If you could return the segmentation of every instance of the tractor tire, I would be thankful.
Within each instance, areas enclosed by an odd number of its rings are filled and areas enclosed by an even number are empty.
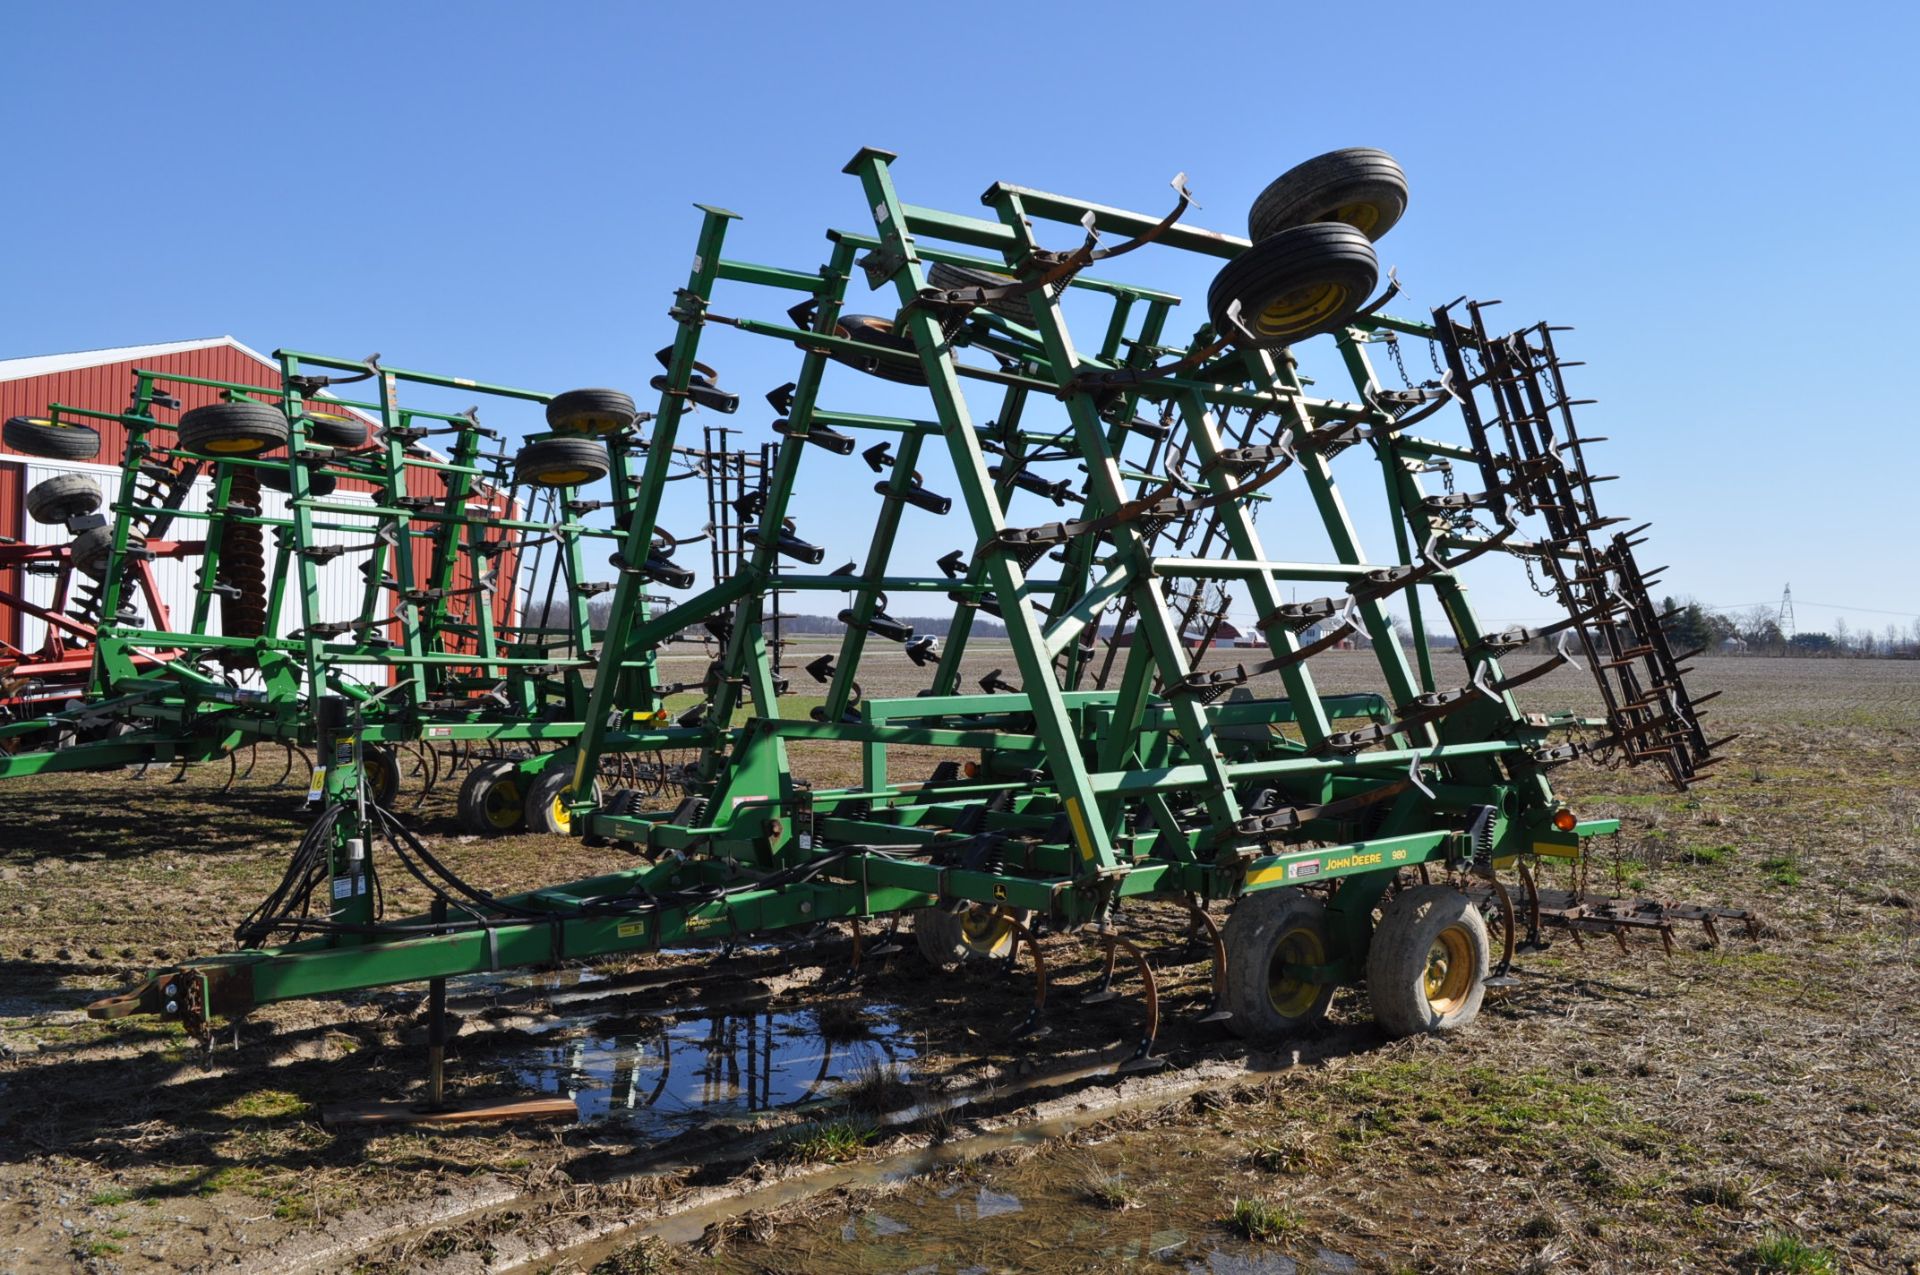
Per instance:
[[[1367,989],[1377,1024],[1391,1037],[1459,1031],[1475,1020],[1483,1000],[1490,959],[1490,943],[1485,918],[1467,894],[1444,885],[1430,884],[1413,887],[1390,898],[1373,933],[1367,964]]]
[[[610,472],[610,460],[605,445],[593,439],[579,437],[575,438],[552,438],[535,441],[522,448],[515,458],[516,482],[524,485],[552,488],[568,488],[599,480]]]
[[[323,408],[308,404],[305,408],[309,440],[318,445],[336,449],[353,450],[364,446],[369,438],[368,422],[341,409]]]
[[[934,262],[928,268],[927,280],[930,286],[945,290],[956,290],[968,288],[999,288],[1018,281],[1013,276],[989,271]],[[1014,322],[1031,327],[1035,322],[1030,298],[1036,293],[1022,293],[988,303],[987,309]],[[1060,285],[1053,285],[1046,291],[1052,296]]]
[[[110,524],[85,531],[72,541],[70,547],[70,556],[75,569],[94,579],[104,579],[113,542],[114,527]],[[130,532],[128,544],[129,548],[144,547],[145,537],[137,532]]]
[[[98,456],[100,445],[99,433],[90,427],[63,422],[57,424],[48,418],[17,416],[7,419],[0,429],[0,439],[7,447],[24,454],[67,460],[92,460]]]
[[[1328,964],[1331,947],[1325,906],[1295,889],[1285,888],[1245,895],[1232,906],[1222,937],[1228,961],[1224,1006],[1231,1014],[1225,1025],[1236,1035],[1258,1041],[1276,1041],[1315,1026],[1323,1020],[1335,989],[1333,983],[1319,984],[1288,976],[1279,966]]]
[[[1343,328],[1368,300],[1378,280],[1378,262],[1367,236],[1350,226],[1335,222],[1320,222],[1285,230],[1258,242],[1223,267],[1208,291],[1208,314],[1217,334],[1234,333],[1228,315],[1233,302],[1240,302],[1240,323],[1252,334],[1255,349],[1278,348]]]
[[[1027,912],[1023,909],[989,908],[983,905],[956,912],[938,908],[922,908],[911,913],[911,924],[916,944],[923,957],[938,969],[951,970],[967,960],[1004,958],[1011,952],[1015,933],[1008,920],[1024,922]]]
[[[486,763],[471,770],[462,785],[457,802],[457,819],[463,830],[480,836],[499,836],[519,830],[524,822],[528,780],[514,760],[500,760]]]
[[[577,435],[608,435],[630,427],[638,415],[633,399],[625,392],[606,388],[588,388],[564,392],[554,397],[546,406],[546,419],[550,428],[558,433]]]
[[[191,409],[180,418],[178,433],[180,446],[188,451],[216,457],[232,456],[251,457],[263,455],[286,445],[290,435],[287,420],[279,408],[253,399],[239,399]]]
[[[863,372],[894,383],[922,386],[928,384],[924,371],[917,362],[917,349],[910,338],[896,331],[893,321],[879,316],[855,314],[840,316],[834,335],[865,344],[915,355],[916,362],[906,363],[859,355],[836,349],[829,357]]]
[[[1255,243],[1287,230],[1317,222],[1340,222],[1356,228],[1371,241],[1379,241],[1406,211],[1410,189],[1403,170],[1391,156],[1377,149],[1359,147],[1332,151],[1294,166],[1268,185],[1254,201],[1248,218],[1249,236]]]
[[[525,825],[528,832],[573,836],[573,824],[565,803],[572,798],[573,765],[564,757],[550,765],[531,783],[526,800]],[[597,807],[602,799],[602,786],[595,780],[591,800]]]
[[[262,466],[256,472],[261,487],[291,495],[291,476],[289,470],[275,466]],[[336,475],[309,467],[308,476],[309,496],[324,497],[333,493],[337,487]]]
[[[70,518],[94,512],[102,503],[101,489],[94,479],[84,474],[60,474],[42,481],[26,493],[25,502],[27,513],[37,522],[51,525],[64,523]]]
[[[363,781],[368,787],[368,800],[383,809],[390,810],[398,797],[400,784],[400,770],[394,752],[383,744],[362,743],[360,751],[360,763]]]

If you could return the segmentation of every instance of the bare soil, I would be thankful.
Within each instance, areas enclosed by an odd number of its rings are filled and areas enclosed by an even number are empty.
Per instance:
[[[264,1007],[212,1055],[154,1022],[93,1023],[81,1006],[157,964],[227,948],[234,923],[273,885],[298,834],[299,775],[276,789],[277,755],[225,794],[226,767],[73,777],[0,786],[0,1270],[598,1270],[1203,1270],[1920,1270],[1920,924],[1920,663],[1702,660],[1717,732],[1741,731],[1713,783],[1680,795],[1643,770],[1559,769],[1555,783],[1582,815],[1619,815],[1625,831],[1598,851],[1592,881],[1625,892],[1758,908],[1766,929],[1710,949],[1695,932],[1669,957],[1654,940],[1556,939],[1463,1037],[1387,1044],[1371,1029],[1362,995],[1337,995],[1331,1023],[1293,1058],[1250,1054],[1218,1027],[1198,1024],[1206,967],[1182,946],[1178,914],[1145,908],[1135,918],[1167,993],[1160,1076],[1069,1075],[1124,1057],[1140,1022],[1137,1000],[1076,1007],[1098,970],[1094,951],[1075,936],[1048,938],[1053,1034],[1033,1043],[1009,1038],[1033,994],[1026,970],[931,977],[912,950],[872,962],[849,987],[845,930],[785,950],[669,953],[595,967],[580,987],[499,981],[459,986],[452,1077],[461,1098],[526,1093],[530,1060],[571,1044],[582,1058],[679,1031],[714,1071],[715,1119],[665,1129],[612,1109],[580,1125],[366,1131],[322,1125],[317,1110],[334,1102],[418,1095],[423,1063],[419,989]],[[413,818],[437,854],[496,890],[570,879],[626,863],[617,853],[551,837],[463,840],[451,818],[452,784],[426,796]],[[882,1041],[906,1058],[902,1076],[841,1073],[794,1105],[741,1100],[744,1053],[729,1023],[793,1033],[771,1073],[785,1084],[827,1039],[846,1057]],[[1313,664],[1325,691],[1371,689],[1370,656],[1332,652]],[[1565,670],[1527,688],[1536,706],[1589,706],[1590,682]],[[873,674],[868,696],[911,695],[927,675],[902,660]],[[631,1240],[674,1215],[699,1222],[700,1244]],[[396,882],[391,909],[419,904]],[[852,778],[825,758],[822,781]]]

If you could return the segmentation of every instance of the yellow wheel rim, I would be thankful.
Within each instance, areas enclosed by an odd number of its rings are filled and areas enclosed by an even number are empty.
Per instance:
[[[1422,987],[1434,1012],[1444,1015],[1452,1012],[1464,1002],[1471,988],[1474,972],[1473,946],[1465,929],[1457,924],[1441,932],[1430,947]]]
[[[202,451],[218,454],[246,454],[265,450],[270,444],[257,439],[243,438],[209,440],[202,444]]]
[[[570,830],[571,818],[569,803],[572,797],[572,790],[570,786],[556,793],[550,802],[549,815],[552,825],[563,832]]]
[[[1325,947],[1320,937],[1313,929],[1298,927],[1283,934],[1276,945],[1270,962],[1268,983],[1269,999],[1275,1012],[1286,1018],[1299,1018],[1310,1012],[1321,991],[1321,985],[1301,979],[1285,971],[1287,966],[1321,965],[1326,963]]]
[[[1340,206],[1333,210],[1328,219],[1351,225],[1362,232],[1369,234],[1382,218],[1380,206],[1368,201],[1358,201]]]
[[[365,757],[362,761],[362,768],[366,784],[370,794],[376,797],[387,790],[386,780],[387,776],[384,762],[374,757]]]
[[[619,418],[608,416],[575,416],[560,424],[554,426],[556,432],[579,435],[601,435],[611,433],[620,428],[623,423]]]
[[[971,953],[990,957],[1004,954],[1013,937],[1012,921],[997,909],[974,908],[961,915],[960,922],[961,940]]]
[[[1306,285],[1281,294],[1262,309],[1255,322],[1256,332],[1263,337],[1286,337],[1309,330],[1339,311],[1346,302],[1350,291],[1347,285],[1335,282]]]
[[[483,810],[488,823],[495,828],[503,830],[513,828],[521,822],[524,811],[522,798],[517,781],[509,778],[504,778],[489,786],[483,804]]]
[[[560,486],[577,484],[591,479],[593,475],[588,471],[580,469],[545,471],[534,476],[534,480],[545,485]]]

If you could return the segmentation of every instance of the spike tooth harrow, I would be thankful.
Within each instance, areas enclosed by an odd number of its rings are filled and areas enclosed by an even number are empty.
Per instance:
[[[1365,979],[1379,1018],[1392,1033],[1453,1029],[1472,1019],[1493,963],[1482,901],[1502,912],[1501,980],[1515,952],[1515,904],[1494,873],[1541,853],[1572,854],[1618,821],[1574,819],[1554,797],[1545,770],[1579,749],[1548,742],[1587,718],[1522,712],[1511,694],[1537,674],[1503,672],[1498,659],[1530,636],[1482,632],[1455,571],[1496,552],[1545,563],[1570,621],[1608,705],[1600,726],[1631,761],[1660,760],[1685,785],[1711,757],[1624,534],[1598,541],[1601,517],[1547,327],[1492,337],[1478,304],[1422,322],[1384,315],[1366,236],[1339,222],[1282,227],[1254,243],[1185,224],[1189,196],[1160,218],[1000,183],[986,192],[987,217],[902,202],[888,153],[867,149],[849,163],[873,225],[832,233],[829,260],[817,271],[757,265],[723,255],[734,214],[705,207],[691,272],[669,313],[676,325],[638,481],[618,481],[618,575],[560,806],[577,832],[639,849],[644,865],[519,896],[494,896],[460,881],[377,810],[371,828],[437,892],[477,921],[435,921],[428,934],[373,924],[342,848],[354,814],[304,852],[309,890],[333,880],[335,901],[323,922],[266,914],[256,932],[295,940],[195,966],[250,1002],[844,921],[871,919],[910,916],[924,952],[1032,958],[1036,997],[1022,1034],[1041,1027],[1050,974],[1041,935],[1094,926],[1112,975],[1123,952],[1142,974],[1147,1026],[1131,1058],[1148,1059],[1159,1027],[1160,987],[1122,903],[1234,901],[1225,928],[1207,918],[1212,990],[1195,1009],[1250,1036],[1283,1034],[1317,1021],[1331,986]],[[663,531],[685,413],[724,402],[701,346],[716,331],[793,344],[802,366],[769,400],[782,416],[752,492],[707,470],[708,504],[734,570],[677,604],[648,607],[649,557],[680,541]],[[827,549],[802,535],[801,471],[854,454],[872,434],[879,507],[864,559],[822,574]],[[889,596],[945,594],[955,611],[921,695],[876,699],[858,681],[871,636],[897,634]],[[779,596],[851,592],[838,649],[808,664],[824,702],[799,713],[777,667]],[[1147,245],[1224,262],[1191,340],[1171,335],[1174,295],[1088,275],[1091,265]],[[919,474],[943,448],[956,485],[951,510],[973,539],[922,575],[895,567],[903,518],[940,516]],[[1254,514],[1279,480],[1303,483],[1333,550],[1329,562],[1280,561],[1266,552]],[[678,805],[653,807],[644,794],[591,795],[609,759],[684,751],[697,755]],[[1384,475],[1397,552],[1370,559],[1335,478],[1371,452]],[[670,718],[655,660],[674,634],[709,623],[717,653],[693,708]],[[1450,365],[1438,385],[1383,398],[1366,346],[1403,335],[1435,342]],[[1225,673],[1198,668],[1231,591],[1249,601],[1266,660]],[[1313,658],[1353,638],[1369,643],[1385,693],[1329,696],[1316,688]],[[845,368],[925,392],[925,417],[842,410],[829,397],[854,381]],[[787,745],[808,740],[857,745],[862,773],[853,787],[828,787],[795,774]],[[1529,923],[1639,925],[1643,911],[1546,896],[1528,881]],[[970,694],[959,689],[976,614],[1002,617],[1013,657]],[[1352,382],[1352,399],[1317,397],[1286,347],[1326,334]],[[889,774],[889,749],[933,746],[975,754],[919,783]],[[894,317],[843,314],[856,264],[874,290],[892,289]],[[1436,674],[1427,603],[1451,630],[1466,676]],[[1463,413],[1465,446],[1412,435],[1451,402]],[[1481,470],[1479,493],[1433,495],[1424,479],[1464,464]],[[1084,350],[1070,332],[1065,300],[1108,315]],[[1068,252],[1045,248],[1038,226],[1081,226],[1086,240]],[[165,971],[144,991],[95,1008],[104,1015],[154,1005]],[[1451,953],[1460,990],[1437,993],[1431,951]],[[942,286],[935,265],[1013,281]],[[1283,584],[1326,589],[1325,607],[1285,602]],[[715,309],[721,285],[743,288],[741,314]],[[1037,501],[1059,517],[1040,525],[1013,516]],[[1405,607],[1410,636],[1400,638],[1387,604]],[[769,291],[776,320],[751,317]]]

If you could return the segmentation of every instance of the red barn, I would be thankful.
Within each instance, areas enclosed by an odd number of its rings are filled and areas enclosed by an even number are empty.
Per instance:
[[[58,658],[65,642],[57,617],[67,609],[67,573],[54,571],[51,560],[21,565],[22,559],[56,559],[71,536],[64,525],[31,519],[25,496],[39,484],[61,474],[86,474],[96,481],[110,504],[117,490],[127,434],[115,421],[85,420],[100,433],[99,454],[90,461],[78,461],[23,455],[0,443],[0,546],[13,546],[13,565],[0,556],[0,674],[10,661]],[[135,368],[279,389],[280,365],[229,336],[179,342],[0,360],[0,418],[45,416],[50,403],[111,413],[123,411],[131,401]],[[149,588],[136,591],[141,624],[159,628],[187,628],[194,609],[197,563],[187,554],[143,564]],[[365,587],[358,556],[348,554],[335,558],[321,569],[322,621],[358,619]],[[493,608],[500,623],[510,622],[514,606],[514,555],[501,555]],[[409,468],[408,491],[421,496],[445,495],[445,483],[437,470]],[[218,401],[219,391],[201,385],[165,384],[186,410]],[[516,516],[505,493],[483,486],[471,506],[494,506],[501,515]],[[331,500],[371,503],[368,483],[344,480]],[[183,518],[173,532],[184,542],[199,542],[205,524]],[[428,570],[433,546],[423,538],[413,541],[416,573]],[[267,516],[284,516],[286,496],[263,490]],[[202,479],[183,507],[204,511],[210,483]],[[281,622],[283,634],[302,625],[296,597]],[[366,536],[327,532],[321,539],[364,544]],[[455,582],[456,590],[472,584],[463,555]],[[364,520],[369,535],[376,525],[370,516]],[[360,521],[332,514],[330,521]]]

